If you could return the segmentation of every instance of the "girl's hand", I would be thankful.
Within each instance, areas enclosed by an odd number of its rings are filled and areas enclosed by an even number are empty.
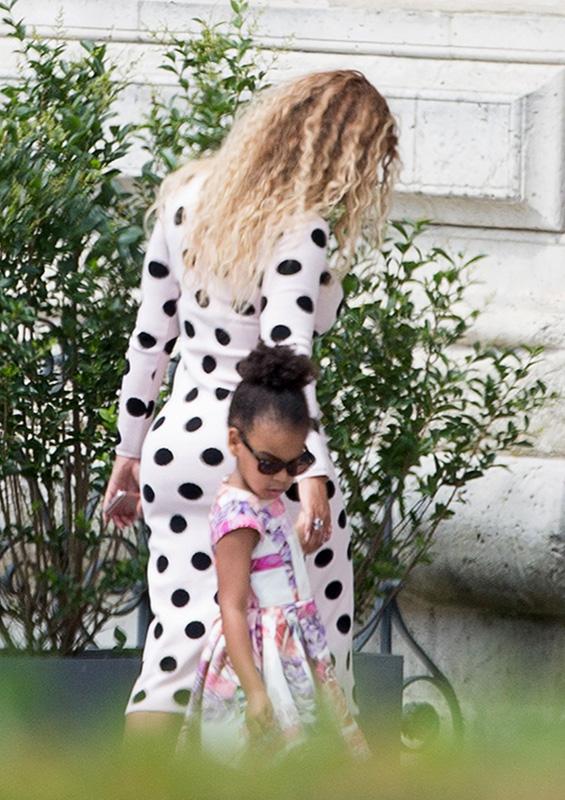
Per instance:
[[[119,489],[128,492],[139,493],[139,471],[140,459],[133,458],[117,455],[103,501],[103,510],[108,504]],[[103,519],[105,526],[110,519],[121,529],[131,525],[141,516],[141,498],[134,512],[125,512],[118,507],[108,515],[103,511]]]
[[[302,548],[305,554],[309,554],[315,552],[330,538],[332,530],[331,525],[331,513],[326,486],[327,477],[323,476],[317,476],[309,478],[305,478],[298,482],[298,490],[302,508],[296,524],[296,528]]]
[[[271,734],[277,731],[277,727],[273,707],[265,689],[263,688],[249,694],[247,699],[246,716],[246,722],[249,733],[251,739],[260,743],[266,734]]]

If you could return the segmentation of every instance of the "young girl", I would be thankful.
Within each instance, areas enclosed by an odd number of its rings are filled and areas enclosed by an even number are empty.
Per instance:
[[[211,538],[218,578],[220,615],[213,626],[199,666],[178,746],[185,747],[191,732],[198,731],[203,749],[225,762],[235,762],[252,742],[275,754],[303,741],[323,712],[333,718],[353,755],[367,755],[365,740],[347,708],[345,697],[336,679],[324,629],[312,594],[298,538],[287,519],[281,495],[316,460],[304,444],[311,424],[303,388],[314,376],[314,366],[308,357],[295,354],[289,346],[268,347],[261,343],[238,367],[243,379],[234,393],[228,415],[228,445],[236,461],[236,468],[223,482],[210,513]]]

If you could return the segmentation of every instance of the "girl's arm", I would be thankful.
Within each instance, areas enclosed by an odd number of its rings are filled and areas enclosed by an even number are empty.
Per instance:
[[[273,726],[273,711],[262,678],[257,669],[254,662],[247,616],[249,607],[251,554],[259,539],[258,531],[248,528],[232,531],[217,542],[215,556],[219,590],[218,595],[228,655],[248,701],[247,720],[251,735],[258,735]]]

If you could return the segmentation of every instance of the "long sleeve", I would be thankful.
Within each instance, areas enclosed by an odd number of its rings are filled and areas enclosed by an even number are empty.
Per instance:
[[[320,286],[330,279],[327,264],[327,249],[328,225],[318,217],[313,220],[305,221],[285,232],[265,270],[262,287],[262,309],[260,319],[260,336],[268,345],[283,344],[291,346],[297,354],[311,355],[316,307],[320,297]],[[310,430],[305,444],[317,459],[310,469],[301,475],[298,479],[329,474],[329,459],[326,446],[321,433],[315,430]],[[313,381],[304,389],[311,418],[317,422],[319,418],[319,409],[316,397],[316,387]]]
[[[141,278],[141,300],[134,329],[130,338],[126,354],[127,362],[120,393],[118,421],[118,443],[114,451],[119,455],[139,458],[144,438],[152,422],[155,406],[165,371],[179,331],[177,301],[180,294],[180,286],[169,265],[169,256],[162,223],[158,218],[148,243]]]

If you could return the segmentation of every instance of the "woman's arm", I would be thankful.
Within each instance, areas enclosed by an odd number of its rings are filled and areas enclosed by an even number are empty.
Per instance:
[[[327,239],[329,232],[328,224],[319,217],[312,215],[285,231],[266,267],[262,285],[262,309],[260,317],[260,336],[267,345],[283,344],[291,346],[297,354],[311,356],[315,317],[320,294],[320,287],[329,277],[327,258]],[[298,480],[315,476],[327,476],[329,468],[327,449],[320,433],[311,429],[305,442],[317,460]],[[304,390],[311,418],[318,422],[320,411],[317,403],[315,382],[310,382]]]
[[[262,678],[255,665],[248,623],[251,554],[259,539],[258,531],[248,528],[232,531],[217,542],[215,556],[219,590],[218,597],[228,655],[247,698],[247,721],[251,735],[258,735],[272,727],[274,719],[272,708]]]
[[[142,300],[126,354],[127,366],[121,385],[118,419],[118,443],[115,449],[117,455],[133,458],[139,458],[143,441],[153,419],[156,402],[166,368],[179,331],[177,301],[180,294],[180,287],[170,267],[170,259],[162,222],[158,218],[148,243],[143,268],[141,283]]]
[[[320,289],[330,278],[327,260],[327,241],[329,230],[326,222],[312,215],[285,232],[266,268],[262,286],[263,297],[260,324],[260,336],[268,345],[281,344],[290,345],[297,353],[311,356],[314,325],[320,299]],[[331,534],[331,514],[327,495],[326,482],[330,466],[327,448],[320,432],[311,429],[306,440],[307,446],[317,459],[311,468],[298,478],[303,512],[299,520],[298,529],[303,549],[306,553],[315,552]],[[319,417],[315,381],[304,387],[310,415],[317,422]],[[322,519],[323,527],[315,530],[313,523],[316,518]]]

